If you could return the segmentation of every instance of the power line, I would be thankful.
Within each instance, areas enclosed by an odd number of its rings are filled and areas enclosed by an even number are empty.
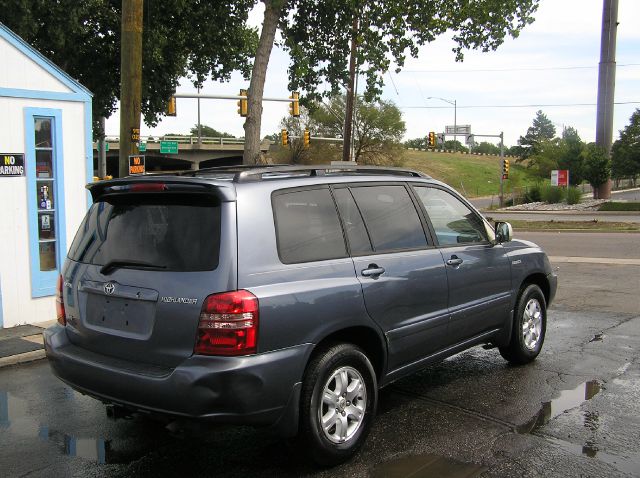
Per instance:
[[[486,72],[535,71],[567,70],[593,69],[597,69],[599,65],[591,65],[587,66],[571,66],[563,67],[559,66],[555,67],[533,67],[511,68],[480,69],[454,69],[432,70],[401,70],[401,73],[458,73],[481,72]],[[640,63],[629,63],[625,64],[617,64],[616,67],[631,67],[640,66]]]
[[[597,103],[563,103],[561,104],[533,104],[511,105],[457,105],[457,109],[473,109],[506,108],[520,108],[543,107],[560,107],[579,106],[583,107],[590,106],[597,106]],[[453,108],[453,106],[397,106],[401,109],[448,109]],[[640,101],[626,101],[624,102],[614,102],[617,105],[640,104]]]

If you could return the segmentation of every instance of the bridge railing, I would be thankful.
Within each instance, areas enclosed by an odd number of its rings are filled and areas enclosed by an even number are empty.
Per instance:
[[[166,135],[162,136],[141,136],[140,140],[142,143],[153,144],[158,144],[162,141],[174,141],[180,144],[198,144],[198,137],[193,135],[188,136],[178,135]],[[245,138],[213,137],[202,137],[201,139],[201,144],[230,145],[240,145],[245,143]],[[112,143],[119,143],[119,136],[107,136],[105,141]]]

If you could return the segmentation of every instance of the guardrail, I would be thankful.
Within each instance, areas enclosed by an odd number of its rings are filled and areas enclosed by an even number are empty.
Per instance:
[[[140,136],[140,143],[154,144],[158,144],[162,141],[173,141],[182,144],[198,144],[198,137],[193,135],[189,136],[175,135],[167,135],[163,136]],[[201,137],[201,144],[230,145],[239,145],[245,143],[245,138],[213,137]],[[119,136],[106,136],[105,141],[111,143],[119,143]]]

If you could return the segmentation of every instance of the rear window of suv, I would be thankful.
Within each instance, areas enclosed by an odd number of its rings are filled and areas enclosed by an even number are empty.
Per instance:
[[[68,254],[71,260],[102,266],[114,261],[143,263],[153,268],[171,271],[202,271],[215,269],[218,265],[219,255],[221,215],[219,201],[212,197],[191,195],[132,194],[105,197],[92,205],[78,231]]]

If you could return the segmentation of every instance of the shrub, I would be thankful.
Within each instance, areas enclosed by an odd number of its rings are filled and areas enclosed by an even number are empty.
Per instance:
[[[551,204],[560,203],[562,200],[564,195],[562,189],[556,186],[544,185],[540,191],[542,200],[547,203]]]
[[[538,185],[534,185],[536,186],[529,187],[526,191],[523,197],[524,202],[528,203],[535,202],[540,202],[541,200],[541,193],[540,186]]]
[[[613,202],[608,202],[601,205],[599,209],[601,211],[640,211],[640,202],[615,202],[611,201]]]
[[[579,203],[582,195],[580,189],[576,187],[569,187],[566,192],[566,196],[567,204],[571,205]]]

